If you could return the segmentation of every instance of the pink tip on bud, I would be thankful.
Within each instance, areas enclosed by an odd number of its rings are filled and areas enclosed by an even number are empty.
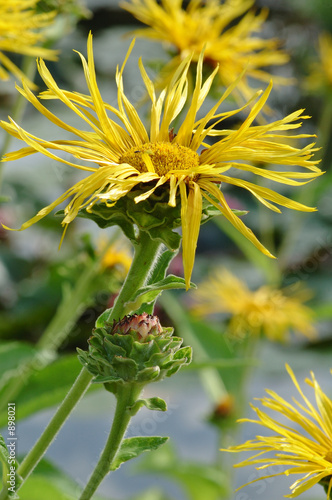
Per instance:
[[[148,335],[157,335],[162,333],[162,329],[161,325],[157,316],[150,315],[146,313],[143,313],[139,315],[137,314],[125,316],[124,318],[119,321],[114,323],[112,330],[112,334],[120,334],[124,335],[129,334],[133,331],[137,332],[139,335],[141,340],[145,340]]]

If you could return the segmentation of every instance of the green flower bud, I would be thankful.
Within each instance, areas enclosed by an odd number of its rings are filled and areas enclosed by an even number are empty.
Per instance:
[[[103,328],[94,329],[93,335],[89,340],[89,348],[88,352],[78,349],[78,358],[91,374],[95,375],[94,382],[104,383],[106,388],[115,393],[117,384],[131,383],[135,382],[142,385],[170,376],[178,371],[181,366],[191,363],[191,347],[181,347],[183,341],[180,337],[172,337],[173,328],[163,328],[160,324],[158,317],[144,313],[125,317],[118,322],[114,321],[111,327],[107,325]]]

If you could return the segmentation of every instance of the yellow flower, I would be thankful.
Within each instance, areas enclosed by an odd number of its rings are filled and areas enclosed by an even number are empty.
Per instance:
[[[302,303],[309,298],[307,291],[303,289],[299,291],[281,290],[268,286],[263,286],[255,291],[251,291],[243,281],[241,281],[225,269],[214,270],[213,275],[201,283],[198,290],[194,292],[195,304],[193,310],[197,315],[205,315],[217,313],[226,313],[231,315],[228,327],[229,333],[237,337],[241,337],[246,334],[263,335],[273,341],[287,341],[290,329],[299,332],[309,338],[314,338],[316,331],[312,324],[313,318],[313,311]]]
[[[31,88],[37,88],[11,60],[4,52],[45,58],[51,60],[57,60],[56,51],[44,48],[38,45],[46,39],[42,29],[49,26],[53,22],[56,12],[42,13],[37,13],[36,11],[38,0],[0,0],[0,80],[7,80],[10,72],[21,80],[25,78]]]
[[[332,67],[331,63],[332,57],[332,35],[326,32],[322,34],[319,38],[319,55],[320,61],[312,64],[311,69],[311,73],[307,79],[306,86],[311,90],[315,90],[320,89],[325,87],[331,90],[332,86]]]
[[[164,42],[172,50],[177,52],[158,78],[163,82],[167,81],[169,75],[188,54],[193,54],[193,62],[197,62],[204,47],[205,47],[204,63],[213,68],[219,65],[218,72],[221,84],[226,87],[232,84],[245,69],[246,73],[238,85],[235,96],[239,100],[248,100],[252,95],[253,90],[248,82],[250,78],[263,82],[268,82],[271,78],[270,73],[262,68],[274,65],[280,65],[288,62],[289,56],[277,47],[281,44],[275,39],[265,39],[257,37],[267,17],[268,12],[265,8],[257,15],[252,11],[247,12],[254,4],[256,0],[226,0],[221,5],[219,0],[191,0],[186,8],[182,8],[182,0],[161,0],[161,5],[155,0],[130,0],[122,1],[119,5],[149,27],[137,30],[133,34],[155,41]],[[280,83],[291,82],[283,77],[274,77],[274,81]],[[243,16],[239,22],[239,16]]]
[[[289,403],[273,391],[266,390],[269,397],[258,399],[263,406],[276,413],[272,417],[258,408],[251,406],[258,416],[258,420],[246,419],[241,419],[240,422],[250,422],[255,423],[273,431],[274,435],[266,436],[256,436],[256,439],[247,442],[224,451],[238,452],[243,451],[254,451],[254,456],[234,466],[237,467],[260,464],[258,470],[278,465],[290,467],[283,472],[269,475],[257,479],[255,481],[279,475],[302,474],[301,478],[297,479],[290,487],[292,493],[284,496],[292,499],[320,482],[326,487],[328,500],[329,499],[332,485],[332,401],[321,389],[312,372],[311,379],[305,379],[306,383],[314,390],[317,407],[317,410],[303,393],[290,367],[286,363],[286,368],[292,380],[302,399],[302,403],[293,398],[294,404]],[[268,452],[274,452],[274,457],[257,458]]]
[[[104,269],[111,269],[115,267],[118,267],[125,272],[125,276],[126,276],[130,268],[132,262],[132,258],[126,245],[119,242],[117,242],[111,245],[110,245],[102,259],[101,266]],[[107,242],[102,240],[99,243],[99,252],[103,251]]]
[[[40,211],[36,216],[21,226],[22,231],[45,216],[66,199],[73,197],[65,209],[65,216],[62,223],[65,227],[74,219],[82,208],[90,209],[97,202],[103,202],[111,211],[113,205],[134,188],[141,187],[141,194],[134,199],[136,203],[149,198],[158,187],[168,191],[171,208],[181,203],[182,239],[185,278],[188,288],[194,262],[197,241],[201,220],[203,198],[213,205],[247,238],[265,254],[271,256],[270,252],[259,242],[253,233],[229,207],[218,185],[224,183],[244,188],[270,209],[280,212],[275,203],[297,210],[311,211],[315,210],[259,185],[225,174],[232,167],[240,172],[249,173],[292,186],[304,184],[322,173],[312,159],[313,143],[299,149],[283,143],[283,131],[299,128],[303,119],[302,110],[296,111],[282,119],[262,126],[253,126],[253,122],[268,98],[272,85],[254,96],[255,104],[249,103],[241,108],[221,113],[216,111],[232,90],[231,86],[204,117],[196,117],[208,93],[217,69],[202,83],[203,55],[199,58],[194,92],[190,99],[187,92],[187,75],[190,64],[190,57],[186,58],[177,69],[168,87],[163,90],[157,99],[153,85],[140,60],[139,66],[143,80],[151,100],[150,129],[146,129],[137,112],[126,96],[123,89],[123,73],[130,49],[122,67],[117,69],[116,80],[118,91],[118,109],[103,101],[97,85],[93,55],[91,34],[88,39],[88,61],[80,54],[90,95],[62,90],[57,85],[43,61],[39,61],[38,69],[48,89],[40,95],[40,99],[59,99],[83,120],[85,127],[81,130],[66,123],[48,110],[26,86],[19,90],[45,117],[60,127],[76,136],[74,140],[46,140],[35,137],[13,121],[0,123],[3,128],[15,137],[27,142],[27,147],[5,155],[4,161],[15,160],[37,152],[92,174],[78,182],[54,202]],[[214,125],[250,106],[248,116],[237,130],[213,130]],[[171,129],[172,123],[187,104],[188,108],[176,133]],[[286,171],[271,170],[256,165],[271,163],[286,166]],[[51,150],[60,151],[71,154],[75,159],[75,163],[54,154]],[[288,171],[288,167],[294,165],[303,167],[309,171]],[[205,142],[208,135],[217,138],[212,146]],[[274,140],[280,132],[280,142]],[[304,134],[293,137],[311,137]],[[91,127],[92,131],[86,131],[85,126]],[[117,121],[110,118],[109,114],[113,115]]]

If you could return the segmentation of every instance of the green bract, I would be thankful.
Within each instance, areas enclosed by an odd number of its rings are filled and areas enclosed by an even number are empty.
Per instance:
[[[148,189],[147,185],[142,184],[138,189],[133,189],[117,201],[114,206],[110,207],[103,203],[96,203],[93,207],[88,210],[84,209],[80,210],[78,216],[90,219],[97,223],[99,227],[104,228],[117,225],[122,229],[124,233],[133,243],[137,243],[137,233],[135,227],[142,231],[148,232],[151,238],[160,241],[166,245],[170,250],[174,251],[179,248],[181,238],[179,234],[173,230],[181,227],[181,203],[178,195],[177,203],[175,207],[169,206],[169,190],[161,188],[157,190],[145,200],[136,203],[135,199]],[[203,202],[201,224],[206,222],[216,215],[220,215],[220,211],[205,200]],[[243,215],[247,212],[232,210],[237,215]],[[59,214],[63,214],[62,210]]]
[[[142,385],[168,377],[177,372],[182,366],[190,363],[192,354],[190,347],[181,347],[183,341],[180,337],[172,337],[173,328],[161,328],[158,318],[144,313],[140,315],[127,316],[119,322],[115,322],[111,325],[95,329],[92,336],[89,340],[89,348],[88,352],[78,349],[79,359],[89,372],[95,376],[94,382],[104,383],[107,390],[115,393],[117,385],[135,382]]]
[[[169,191],[160,189],[147,199],[135,204],[135,198],[148,190],[147,185],[143,185],[141,189],[134,189],[128,192],[126,196],[119,199],[114,206],[110,207],[103,203],[95,204],[88,212],[85,208],[78,213],[80,217],[91,219],[97,223],[99,227],[106,228],[115,225],[120,226],[126,236],[134,242],[132,243],[137,243],[137,232],[135,228],[149,233],[150,238],[159,240],[163,243],[171,250],[178,250],[181,238],[179,234],[172,230],[181,226],[181,207],[179,203],[175,208],[168,205],[169,197]]]

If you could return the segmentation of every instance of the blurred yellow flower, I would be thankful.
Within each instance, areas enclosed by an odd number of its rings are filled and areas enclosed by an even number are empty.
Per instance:
[[[104,255],[101,262],[101,267],[104,269],[109,269],[118,268],[123,272],[124,276],[126,276],[130,268],[132,261],[132,257],[127,246],[122,242],[116,242],[108,247]],[[104,249],[107,241],[100,241],[98,246],[101,253]]]
[[[182,8],[182,0],[161,0],[161,4],[155,0],[129,0],[120,2],[120,6],[131,13],[139,20],[150,27],[137,30],[133,34],[155,41],[163,42],[172,50],[176,49],[176,54],[163,70],[158,82],[162,85],[168,80],[169,76],[187,55],[193,55],[192,62],[197,62],[204,47],[205,47],[204,61],[207,66],[214,68],[218,66],[218,74],[222,85],[227,87],[233,83],[245,69],[245,75],[239,83],[233,96],[241,100],[248,100],[252,96],[253,90],[248,80],[253,79],[262,82],[269,82],[271,75],[265,68],[270,66],[283,64],[289,61],[289,56],[278,48],[281,43],[275,39],[258,38],[257,33],[261,32],[268,13],[266,9],[257,14],[252,10],[248,11],[254,4],[256,0],[226,0],[222,3],[218,0],[191,0],[186,8]],[[274,83],[290,83],[290,80],[274,75]]]
[[[331,65],[332,57],[332,36],[329,32],[324,32],[319,38],[319,61],[314,62],[311,66],[311,72],[306,81],[306,85],[309,90],[315,91],[321,89],[332,89],[332,63]]]
[[[266,436],[258,435],[255,439],[238,446],[230,447],[227,451],[235,452],[246,451],[254,451],[254,456],[234,466],[239,467],[259,464],[258,470],[267,468],[271,466],[290,466],[283,472],[268,475],[255,480],[255,481],[279,475],[303,474],[290,487],[292,493],[284,497],[295,498],[316,484],[321,483],[326,490],[329,500],[332,486],[332,401],[321,389],[312,372],[311,379],[305,379],[306,383],[314,390],[317,409],[303,393],[291,368],[287,365],[285,366],[297,390],[302,398],[302,403],[293,398],[293,405],[285,400],[273,391],[266,390],[269,397],[258,399],[263,406],[276,413],[272,416],[251,405],[259,420],[242,419],[238,422],[251,422],[273,431],[274,435]],[[256,458],[273,451],[275,456],[262,458]]]
[[[141,194],[135,198],[135,203],[148,199],[161,185],[167,192],[171,208],[181,203],[182,241],[185,280],[189,288],[201,220],[203,199],[215,207],[247,238],[266,255],[272,255],[257,239],[253,233],[229,207],[223,193],[218,187],[220,183],[235,185],[248,191],[272,211],[281,212],[274,203],[296,210],[311,211],[316,210],[259,185],[225,174],[230,169],[252,174],[291,186],[301,185],[322,174],[315,161],[310,159],[315,151],[313,142],[301,149],[283,143],[284,132],[301,127],[299,120],[307,118],[300,109],[279,120],[258,127],[252,124],[267,100],[272,87],[271,83],[264,92],[257,92],[250,102],[238,109],[221,113],[216,112],[236,84],[227,89],[220,99],[204,117],[196,117],[209,91],[218,68],[202,83],[203,53],[198,62],[194,93],[189,98],[187,74],[192,59],[186,58],[177,68],[169,85],[158,97],[140,59],[139,68],[151,101],[150,129],[146,129],[137,112],[123,91],[123,71],[133,43],[121,68],[117,68],[118,109],[104,102],[97,85],[92,48],[92,34],[88,39],[88,61],[80,54],[90,95],[60,89],[42,60],[38,62],[38,70],[49,90],[40,94],[40,99],[56,99],[62,102],[81,118],[93,131],[80,130],[66,123],[46,108],[23,82],[24,88],[19,90],[45,117],[60,127],[76,136],[75,140],[43,140],[24,130],[12,120],[0,124],[8,132],[28,145],[21,150],[6,154],[3,161],[11,161],[39,152],[49,157],[90,173],[88,177],[79,181],[48,207],[43,208],[36,216],[21,226],[22,231],[45,216],[66,199],[73,197],[65,209],[65,216],[62,223],[65,227],[74,219],[82,208],[91,209],[96,202],[103,202],[109,209],[135,187],[141,188]],[[237,130],[213,130],[215,125],[249,107],[250,111]],[[187,110],[176,133],[171,128],[173,122],[187,105]],[[259,167],[260,163],[286,165],[286,172]],[[64,152],[73,156],[76,162],[56,155],[51,150]],[[288,171],[289,166],[303,167],[309,171]],[[205,142],[208,135],[217,138],[212,146]],[[310,137],[307,133],[293,136],[295,140]],[[115,117],[116,122],[108,116],[108,112]],[[275,140],[280,132],[279,142]]]
[[[37,8],[38,0],[0,0],[0,80],[7,80],[10,72],[22,81],[23,77],[31,88],[37,88],[11,60],[4,52],[25,55],[53,60],[57,60],[57,51],[41,47],[40,45],[45,39],[45,34],[43,29],[48,27],[54,20],[56,13],[55,11],[47,13],[37,13]]]
[[[290,290],[281,290],[268,286],[263,286],[255,291],[250,290],[245,283],[225,269],[216,269],[208,279],[202,282],[193,294],[195,302],[193,313],[202,316],[217,313],[226,313],[230,315],[228,330],[230,334],[240,338],[247,334],[262,335],[273,341],[284,341],[288,340],[290,329],[309,338],[314,338],[316,331],[312,324],[313,320],[313,311],[302,303],[310,297],[308,291],[303,289],[290,294]]]

